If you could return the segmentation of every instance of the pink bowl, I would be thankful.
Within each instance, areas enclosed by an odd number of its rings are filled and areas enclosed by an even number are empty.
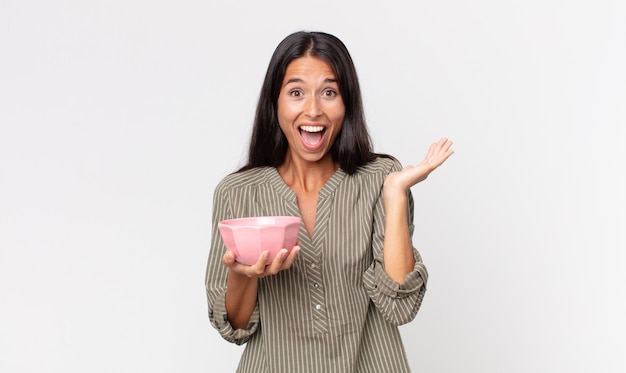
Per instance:
[[[256,263],[262,251],[268,250],[270,255],[266,263],[270,264],[280,250],[284,248],[290,251],[297,242],[301,219],[300,217],[286,216],[269,216],[265,217],[252,217],[226,220],[222,221],[217,225],[226,248],[234,253],[237,261],[243,264],[251,265]]]

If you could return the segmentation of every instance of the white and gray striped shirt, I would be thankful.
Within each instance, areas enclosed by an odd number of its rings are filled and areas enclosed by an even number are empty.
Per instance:
[[[296,195],[284,182],[274,167],[259,168],[226,176],[217,186],[214,195],[211,248],[206,273],[206,284],[210,321],[224,339],[237,344],[247,343],[238,368],[239,372],[385,372],[410,372],[397,326],[413,320],[421,304],[428,275],[418,252],[414,248],[415,266],[402,285],[392,281],[383,268],[384,211],[380,193],[385,176],[390,172],[400,169],[400,164],[388,158],[377,158],[350,176],[340,169],[329,179],[319,194],[313,237],[309,238],[302,223],[299,234],[301,251],[290,269],[259,280],[257,304],[247,328],[235,330],[227,320],[225,301],[227,269],[221,261],[225,249],[217,228],[218,221],[237,217],[283,215],[299,216]],[[413,231],[413,199],[409,192],[408,212],[411,235]]]

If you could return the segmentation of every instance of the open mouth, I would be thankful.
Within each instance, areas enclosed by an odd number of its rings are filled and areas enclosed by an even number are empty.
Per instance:
[[[306,145],[314,147],[314,146],[319,145],[322,141],[326,130],[324,126],[317,126],[313,125],[309,126],[308,125],[304,125],[299,127],[300,136]]]

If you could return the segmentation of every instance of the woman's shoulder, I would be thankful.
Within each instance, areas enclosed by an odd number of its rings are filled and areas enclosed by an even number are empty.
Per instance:
[[[267,181],[267,177],[268,167],[259,167],[241,171],[235,172],[224,177],[218,184],[216,190],[229,190],[258,185]]]
[[[385,175],[391,172],[399,170],[402,168],[401,164],[393,157],[386,155],[379,155],[371,161],[367,163],[358,169],[356,173],[369,174],[375,174],[379,173]]]

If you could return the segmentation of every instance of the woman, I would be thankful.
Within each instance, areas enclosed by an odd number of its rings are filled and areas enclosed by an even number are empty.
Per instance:
[[[206,276],[210,321],[225,339],[236,344],[247,343],[238,368],[242,372],[406,372],[409,368],[397,326],[412,320],[418,311],[426,288],[427,272],[417,251],[412,246],[413,203],[410,187],[423,180],[452,154],[450,141],[444,138],[431,146],[425,159],[419,165],[402,168],[393,157],[374,154],[366,127],[359,85],[353,62],[343,43],[332,35],[316,32],[297,32],[283,39],[272,56],[258,102],[247,165],[222,180],[214,191],[213,234]],[[266,266],[267,252],[262,253],[256,264],[249,266],[237,263],[233,252],[226,252],[217,228],[219,221],[233,217],[290,215],[303,217],[298,243],[289,253],[285,248]]]

